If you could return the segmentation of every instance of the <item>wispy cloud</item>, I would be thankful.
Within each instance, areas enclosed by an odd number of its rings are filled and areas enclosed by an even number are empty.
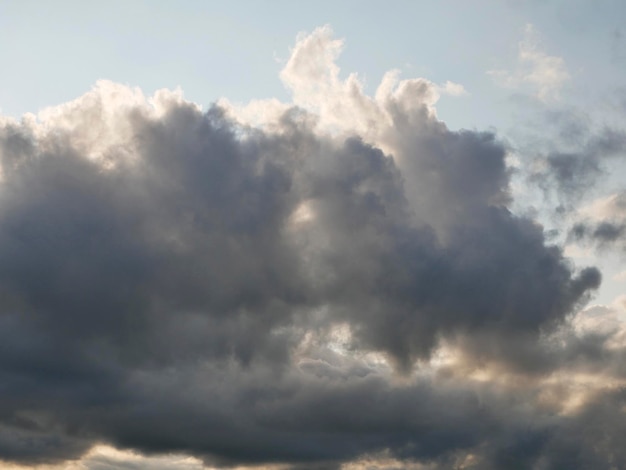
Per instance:
[[[543,101],[559,99],[561,88],[570,78],[564,59],[560,57],[549,55],[542,50],[540,37],[533,25],[529,24],[525,28],[523,40],[518,45],[517,65],[511,70],[501,69],[491,70],[487,72],[499,86],[514,89],[528,87],[537,98]]]

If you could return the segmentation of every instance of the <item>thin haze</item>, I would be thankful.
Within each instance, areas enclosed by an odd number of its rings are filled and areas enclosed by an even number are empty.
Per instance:
[[[19,2],[2,5],[3,37],[17,45],[4,51],[0,125],[0,460],[6,469],[293,469],[383,470],[626,469],[626,295],[626,190],[623,177],[626,152],[626,91],[619,79],[626,68],[622,4],[607,2],[596,8],[576,1],[570,11],[560,2],[479,2],[474,10],[458,2],[453,13],[401,3],[380,13],[365,5],[362,27],[380,21],[380,30],[350,28],[359,4],[339,3],[332,28],[315,9],[298,15],[286,3],[280,27],[276,4],[249,2],[239,11],[216,7],[207,25],[207,6],[188,1],[175,11],[161,2],[112,6]],[[415,21],[425,27],[408,45],[396,35]],[[374,64],[387,70],[360,76],[345,65]],[[604,42],[594,39],[601,17],[609,21]],[[604,59],[590,53],[604,47]]]

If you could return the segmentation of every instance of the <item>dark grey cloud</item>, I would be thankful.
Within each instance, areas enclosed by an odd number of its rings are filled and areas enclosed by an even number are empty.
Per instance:
[[[626,193],[622,192],[618,192],[602,200],[596,202],[596,207],[592,207],[587,211],[592,213],[587,216],[579,216],[577,220],[570,229],[568,233],[568,241],[589,247],[590,246],[602,251],[616,250],[618,252],[626,249]]]
[[[562,126],[559,130],[559,140],[563,142],[562,146],[555,146],[551,149],[542,153],[535,163],[540,169],[531,172],[530,177],[531,181],[538,184],[545,192],[555,192],[557,196],[565,200],[573,200],[577,203],[583,195],[593,189],[602,175],[606,175],[612,159],[623,158],[626,154],[626,133],[619,128],[607,127],[597,131],[590,129],[591,123],[581,120],[573,119],[570,114],[568,119],[561,122]],[[557,120],[560,113],[556,113]]]
[[[626,232],[626,226],[622,224],[618,224],[610,222],[601,222],[590,226],[583,223],[576,223],[570,232],[570,237],[577,241],[588,239],[592,240],[601,246],[610,244],[622,238]]]
[[[621,393],[600,395],[573,415],[561,416],[536,404],[532,381],[569,364],[576,371],[593,353],[575,353],[574,338],[556,361],[542,342],[545,335],[557,334],[601,281],[596,268],[577,270],[565,260],[559,248],[547,245],[541,225],[511,212],[505,146],[491,133],[449,131],[423,104],[407,104],[416,91],[406,84],[386,104],[394,124],[379,137],[394,153],[386,152],[360,135],[320,133],[311,114],[296,108],[285,110],[272,132],[235,123],[218,105],[203,113],[189,103],[171,98],[160,113],[144,104],[112,103],[105,85],[42,124],[5,122],[0,133],[0,458],[28,464],[65,461],[101,442],[146,453],[188,452],[216,465],[285,463],[304,468],[333,468],[362,456],[385,452],[397,459],[447,468],[473,453],[480,468],[605,468],[626,463],[613,441],[602,436],[622,431],[616,419],[596,421],[623,406]],[[427,375],[442,341],[451,345],[475,367],[493,361],[532,384],[518,391],[469,381],[458,375]],[[582,432],[588,415],[596,419],[593,432]],[[342,326],[350,332],[340,340],[332,340]],[[606,339],[594,343],[600,351],[608,350]]]

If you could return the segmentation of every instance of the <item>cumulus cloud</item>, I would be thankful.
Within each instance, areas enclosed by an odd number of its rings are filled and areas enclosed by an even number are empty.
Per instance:
[[[540,36],[532,24],[528,24],[525,28],[523,40],[519,42],[516,68],[512,70],[497,69],[488,71],[487,74],[493,78],[496,84],[506,88],[518,89],[525,87],[529,87],[537,98],[542,101],[554,100],[559,98],[561,88],[570,78],[564,59],[560,57],[549,55],[541,49]]]
[[[104,81],[73,102],[21,120],[3,119],[0,132],[0,366],[0,458],[16,465],[138,466],[152,455],[183,454],[200,460],[154,460],[154,466],[282,466],[286,468],[612,468],[626,465],[620,439],[624,430],[624,333],[609,310],[581,310],[601,281],[598,269],[572,266],[559,247],[550,245],[537,221],[511,212],[510,174],[505,147],[492,132],[450,131],[434,112],[440,88],[426,79],[400,80],[396,72],[386,75],[373,98],[365,94],[357,75],[342,80],[335,62],[342,46],[327,26],[300,37],[280,77],[293,93],[293,103],[260,100],[245,108],[224,101],[204,112],[177,92],[160,91],[148,99],[140,91]],[[147,457],[93,454],[103,444]]]

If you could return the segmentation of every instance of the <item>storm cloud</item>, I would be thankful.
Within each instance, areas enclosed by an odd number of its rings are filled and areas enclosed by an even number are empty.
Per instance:
[[[104,81],[76,100],[19,121],[3,119],[0,134],[0,459],[21,464],[68,464],[102,444],[146,454],[187,454],[215,466],[283,464],[295,468],[339,468],[379,461],[406,468],[611,468],[626,466],[619,436],[625,435],[624,333],[612,310],[581,310],[602,279],[596,267],[575,267],[558,246],[549,245],[539,222],[513,212],[506,146],[491,132],[449,130],[434,109],[441,87],[424,79],[402,80],[388,73],[374,97],[367,96],[355,75],[341,81],[335,60],[342,46],[327,27],[299,40],[280,78],[293,91],[294,103],[258,102],[242,109],[223,100],[204,111],[175,92],[161,91],[148,99],[138,90]],[[553,162],[559,181],[568,182],[568,169],[558,159]]]

